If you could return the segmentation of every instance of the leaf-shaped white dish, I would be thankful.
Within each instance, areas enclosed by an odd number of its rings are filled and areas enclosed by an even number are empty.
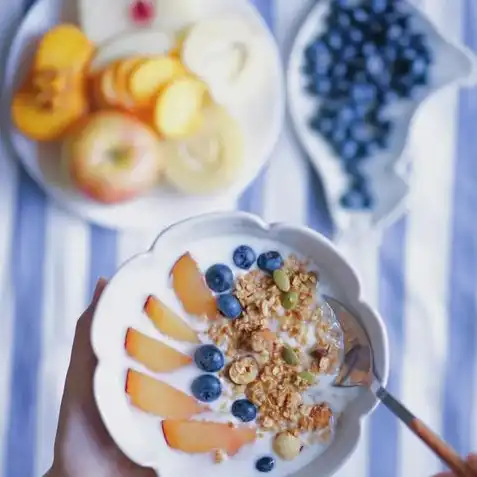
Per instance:
[[[161,335],[141,311],[147,295],[154,294],[186,319],[169,283],[171,269],[177,258],[186,252],[190,251],[203,271],[213,263],[230,263],[233,249],[244,242],[257,250],[276,249],[285,255],[292,252],[309,259],[320,273],[320,281],[326,289],[360,316],[374,348],[378,373],[386,380],[388,373],[388,346],[385,328],[380,318],[361,298],[361,287],[356,273],[328,240],[310,229],[278,224],[269,225],[253,215],[237,212],[205,215],[174,225],[161,234],[151,250],[132,259],[123,266],[109,283],[101,298],[95,314],[92,330],[92,344],[99,361],[94,382],[95,398],[102,418],[110,434],[121,449],[129,458],[141,465],[154,468],[160,477],[171,477],[179,475],[193,475],[193,469],[200,467],[211,477],[226,475],[261,475],[254,467],[257,451],[270,453],[267,442],[258,441],[254,445],[244,447],[237,456],[216,466],[208,454],[190,456],[170,449],[165,442],[159,419],[136,410],[130,406],[124,388],[127,367],[139,368],[124,352],[124,337],[129,326],[151,336],[155,336],[184,353],[193,353],[194,345],[181,344]],[[352,453],[360,438],[361,420],[374,409],[377,400],[368,391],[336,389],[336,393],[353,392],[352,400],[340,418],[334,440],[324,453],[318,456],[313,446],[305,449],[296,460],[289,462],[279,461],[274,472],[277,476],[293,475],[301,477],[314,477],[318,468],[322,477],[332,475]],[[171,375],[162,374],[160,378],[189,393],[190,382],[199,370],[180,370]]]
[[[368,212],[357,212],[341,207],[340,200],[347,187],[347,179],[341,168],[341,163],[324,138],[317,132],[310,129],[309,122],[320,103],[319,98],[310,96],[305,90],[306,78],[302,71],[305,48],[325,29],[325,22],[330,2],[326,0],[317,2],[307,16],[296,37],[292,48],[287,70],[289,109],[298,139],[304,148],[317,171],[322,176],[328,205],[338,233],[345,233],[358,220],[375,227],[382,228],[398,217],[403,210],[409,187],[408,182],[410,158],[406,152],[407,139],[418,110],[429,96],[444,87],[476,81],[477,60],[474,54],[464,46],[452,43],[445,38],[427,18],[422,11],[408,3],[403,2],[410,13],[414,30],[426,36],[433,60],[430,69],[430,81],[426,87],[422,87],[413,100],[401,101],[388,109],[394,125],[389,147],[381,153],[366,160],[364,168],[375,200],[373,208]]]

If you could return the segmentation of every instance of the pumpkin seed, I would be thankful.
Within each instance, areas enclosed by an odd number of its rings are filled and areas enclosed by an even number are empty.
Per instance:
[[[284,269],[278,269],[273,272],[273,279],[276,285],[280,290],[284,292],[288,292],[290,289],[290,281],[289,277],[287,273]]]
[[[300,362],[299,358],[297,354],[290,345],[285,345],[283,349],[283,353],[282,353],[284,361],[288,364],[291,365],[295,366],[299,364]]]
[[[282,304],[285,309],[289,310],[293,309],[297,306],[299,298],[299,296],[297,292],[293,291],[289,291],[289,292],[283,294],[282,297]]]
[[[315,382],[315,377],[311,372],[307,371],[303,371],[299,373],[299,377],[304,380],[308,382],[310,384],[314,384]]]

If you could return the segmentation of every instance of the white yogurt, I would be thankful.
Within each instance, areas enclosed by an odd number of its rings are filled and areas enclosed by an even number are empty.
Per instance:
[[[269,455],[276,457],[275,469],[269,473],[275,477],[282,477],[293,474],[311,462],[326,449],[328,444],[306,446],[298,457],[292,461],[283,461],[272,452],[272,440],[275,433],[267,433],[264,438],[259,438],[254,444],[243,447],[237,455],[219,464],[215,464],[211,454],[191,455],[168,448],[165,441],[157,442],[159,459],[157,466],[161,477],[193,476],[200,467],[200,472],[209,477],[227,476],[232,477],[256,476],[263,475],[255,469],[255,462],[261,457]],[[254,239],[239,235],[223,237],[217,237],[195,241],[189,249],[180,251],[177,256],[164,258],[161,262],[160,268],[162,273],[167,269],[167,275],[181,253],[190,252],[204,273],[210,265],[217,263],[228,264],[237,275],[244,272],[234,266],[232,258],[233,249],[242,244],[250,245],[258,254],[268,250],[278,250],[284,257],[296,252],[266,240]],[[334,376],[320,377],[319,382],[306,393],[305,401],[318,403],[327,402],[338,417],[350,402],[357,396],[358,390],[331,388]],[[156,295],[184,318],[197,329],[204,329],[204,325],[195,318],[186,316],[171,287],[169,277],[158,276],[158,281],[153,288],[157,289],[162,283],[168,283],[169,287]],[[161,379],[190,394],[190,382],[202,373],[196,366],[190,366],[170,374],[160,375]],[[215,421],[230,421],[240,423],[230,413],[221,411],[224,406],[228,411],[234,399],[223,396],[210,405],[214,412],[201,415],[196,419]],[[195,348],[162,338],[176,348],[193,353]],[[159,426],[160,420],[148,415],[150,420],[156,420]],[[140,369],[137,365],[131,362],[130,365]],[[324,286],[320,278],[319,288]]]

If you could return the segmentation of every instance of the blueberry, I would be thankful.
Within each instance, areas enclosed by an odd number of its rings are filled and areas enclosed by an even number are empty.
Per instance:
[[[373,12],[376,13],[384,13],[388,7],[389,5],[389,0],[371,0],[370,2],[370,6]]]
[[[260,472],[262,472],[266,473],[272,471],[275,465],[275,459],[270,456],[266,456],[261,458],[256,462],[256,469]]]
[[[251,247],[245,245],[241,245],[235,250],[233,254],[233,260],[236,266],[241,269],[246,270],[250,269],[255,262],[256,258],[256,254]]]
[[[224,366],[225,361],[224,356],[220,349],[213,345],[204,345],[197,349],[194,355],[194,359],[197,366],[202,370],[208,372],[217,372],[221,370]]]
[[[267,272],[271,273],[274,271],[283,267],[284,263],[283,259],[279,252],[275,251],[269,251],[261,254],[258,258],[257,264],[260,269]]]
[[[325,42],[329,45],[330,49],[337,51],[341,50],[344,44],[344,40],[342,35],[340,31],[337,29],[331,29],[326,35],[324,38]]]
[[[347,125],[351,123],[356,120],[356,112],[354,109],[351,105],[346,105],[342,107],[337,111],[337,120]]]
[[[217,306],[220,312],[226,317],[232,319],[238,318],[242,312],[242,308],[240,303],[238,299],[234,295],[230,294],[220,295],[217,299]]]
[[[367,122],[361,121],[357,121],[350,129],[350,134],[351,138],[360,143],[364,143],[369,141],[374,138],[374,133],[373,129]]]
[[[328,46],[324,42],[320,40],[313,43],[308,46],[305,50],[305,57],[308,61],[314,65],[322,64],[329,65],[332,61],[332,55]]]
[[[400,38],[404,33],[404,29],[398,24],[391,24],[387,30],[386,34],[388,39],[390,42],[394,42],[400,39]]]
[[[234,416],[243,422],[248,422],[252,421],[256,418],[257,412],[256,406],[253,403],[246,399],[240,399],[242,400],[237,400],[233,403],[231,411]]]
[[[330,75],[333,79],[333,80],[337,79],[341,79],[346,77],[348,73],[348,65],[343,62],[339,62],[336,64],[331,68]]]
[[[202,402],[212,402],[216,400],[220,397],[222,391],[222,387],[219,378],[209,374],[205,374],[198,377],[192,382],[191,389],[192,393],[196,399]]]
[[[341,11],[335,16],[337,17],[333,18],[334,21],[338,27],[344,30],[348,29],[351,25],[352,20],[350,14],[346,11]]]
[[[364,40],[364,35],[362,31],[356,28],[351,28],[347,33],[348,37],[351,42],[352,43],[357,44],[361,44]]]
[[[354,45],[350,44],[346,45],[345,45],[340,53],[341,57],[344,61],[350,61],[357,57],[357,53],[358,55],[357,49]]]
[[[378,50],[376,44],[370,41],[367,41],[362,44],[361,49],[362,55],[365,57],[373,56],[378,54]]]
[[[347,139],[342,142],[339,148],[339,154],[342,159],[346,162],[351,161],[359,157],[359,144],[355,141],[351,139]]]
[[[354,20],[358,23],[366,23],[369,19],[369,12],[367,9],[360,7],[353,9],[353,16]]]
[[[232,270],[228,266],[221,264],[215,264],[208,269],[205,275],[206,282],[210,289],[218,293],[222,293],[228,290],[230,290],[233,284],[233,279],[234,279]]]
[[[413,60],[411,67],[413,75],[417,77],[421,77],[425,75],[427,73],[428,67],[428,66],[425,60],[421,57],[418,57]]]
[[[378,77],[385,71],[384,62],[381,56],[377,55],[370,55],[366,60],[366,68],[369,73],[372,77]]]
[[[322,96],[328,95],[331,92],[332,86],[331,80],[325,77],[317,77],[310,86],[310,90],[311,90],[316,94]]]
[[[334,122],[330,118],[319,116],[317,116],[310,121],[310,127],[314,130],[324,135],[322,136],[328,137],[332,134],[334,127]]]
[[[343,208],[353,210],[364,210],[372,208],[373,202],[371,195],[366,191],[355,190],[354,188],[349,190],[341,197],[340,202]]]
[[[372,103],[376,100],[377,96],[377,90],[375,86],[369,83],[361,82],[357,82],[352,85],[350,93],[352,99],[356,102]]]

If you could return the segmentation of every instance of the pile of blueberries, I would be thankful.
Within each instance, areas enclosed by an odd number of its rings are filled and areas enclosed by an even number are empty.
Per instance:
[[[432,55],[425,36],[413,28],[411,15],[404,0],[330,0],[330,9],[326,22],[326,30],[305,48],[303,72],[307,79],[307,91],[311,96],[320,96],[320,106],[310,121],[310,127],[325,138],[341,161],[343,168],[349,179],[349,187],[341,199],[342,206],[349,209],[361,210],[373,208],[373,197],[362,168],[365,159],[388,147],[393,129],[393,123],[387,114],[387,106],[401,99],[411,99],[419,88],[428,85]]]
[[[222,386],[219,378],[213,373],[217,373],[223,369],[225,365],[224,355],[220,349],[214,345],[209,344],[198,347],[193,358],[198,368],[206,373],[199,376],[193,380],[191,387],[192,394],[201,402],[214,402],[222,395]],[[240,302],[232,293],[234,282],[234,275],[230,267],[224,264],[214,264],[206,271],[205,278],[208,287],[217,294],[217,306],[223,316],[230,319],[238,319],[242,313],[242,308]],[[240,245],[233,253],[233,261],[236,267],[243,270],[249,270],[256,263],[258,268],[268,273],[283,267],[284,263],[282,256],[276,251],[268,251],[257,256],[254,250],[247,245]],[[243,422],[251,422],[257,417],[257,407],[247,399],[239,399],[232,404],[231,411],[232,415]],[[266,456],[259,459],[256,463],[256,468],[261,472],[270,472],[275,464],[275,458]]]

